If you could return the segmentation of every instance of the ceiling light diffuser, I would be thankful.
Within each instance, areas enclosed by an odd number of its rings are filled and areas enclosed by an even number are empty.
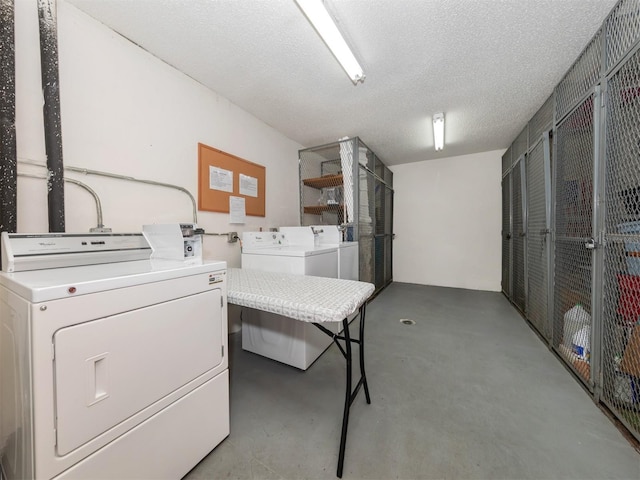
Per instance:
[[[433,115],[433,123],[434,145],[436,151],[443,150],[444,146],[444,113],[438,113]]]
[[[364,72],[323,4],[322,0],[295,0],[298,5],[324,42],[334,55],[354,84],[364,81],[365,77]]]

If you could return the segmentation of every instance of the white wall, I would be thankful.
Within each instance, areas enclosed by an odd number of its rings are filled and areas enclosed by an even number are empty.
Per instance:
[[[299,224],[298,173],[297,150],[302,147],[220,96],[159,60],[63,1],[58,1],[58,24],[63,155],[65,165],[105,171],[183,186],[197,198],[197,143],[201,142],[266,167],[266,217],[248,217],[245,225],[229,225],[229,214],[198,212],[198,223],[208,232],[255,230],[274,226]],[[36,0],[21,0],[16,3],[16,117],[18,160],[46,161],[43,128],[38,25]],[[69,177],[80,179],[97,192],[103,204],[104,224],[115,232],[137,232],[144,223],[192,222],[192,206],[187,196],[177,191],[135,183],[68,173]],[[46,184],[43,180],[18,178],[18,232],[42,232],[48,230]],[[67,184],[65,191],[67,232],[86,232],[96,224],[96,210],[91,196],[79,187]],[[205,258],[225,260],[232,266],[240,266],[240,244],[227,244],[226,237],[205,237]],[[20,164],[19,172],[44,174],[46,169]]]
[[[504,151],[491,151],[482,153],[400,165],[390,167],[394,175],[394,230],[396,234],[393,247],[393,281],[492,291],[500,291],[501,275],[501,157]]]

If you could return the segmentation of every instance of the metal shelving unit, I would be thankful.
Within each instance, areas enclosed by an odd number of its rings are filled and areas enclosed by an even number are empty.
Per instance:
[[[339,225],[343,229],[345,240],[359,242],[360,279],[375,284],[378,291],[392,281],[393,196],[393,174],[374,153],[358,138],[354,137],[333,143],[310,148],[299,151],[300,191],[300,211],[301,225]]]

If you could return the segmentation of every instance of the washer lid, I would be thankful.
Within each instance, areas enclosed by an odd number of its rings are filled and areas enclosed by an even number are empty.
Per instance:
[[[11,273],[0,272],[0,284],[31,302],[40,302],[120,288],[210,272],[218,271],[226,269],[226,261],[212,261],[189,265],[179,261],[153,260],[133,261],[74,267],[57,268]]]
[[[301,246],[291,245],[289,246],[285,246],[269,248],[261,248],[251,249],[243,248],[242,254],[257,255],[267,255],[293,257],[305,257],[324,254],[329,254],[337,251],[337,245],[326,245],[314,247],[308,246]]]
[[[321,242],[320,247],[330,247],[337,248],[338,250],[350,248],[356,248],[359,246],[359,242],[355,241],[344,241],[346,242],[334,243],[322,243]]]

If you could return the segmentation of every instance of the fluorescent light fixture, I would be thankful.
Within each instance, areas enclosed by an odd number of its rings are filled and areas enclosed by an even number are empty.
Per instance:
[[[433,123],[434,145],[436,151],[443,150],[444,144],[444,113],[437,113],[433,115]]]
[[[322,0],[295,0],[298,5],[343,68],[354,84],[364,81],[365,76],[361,67],[323,4]]]

